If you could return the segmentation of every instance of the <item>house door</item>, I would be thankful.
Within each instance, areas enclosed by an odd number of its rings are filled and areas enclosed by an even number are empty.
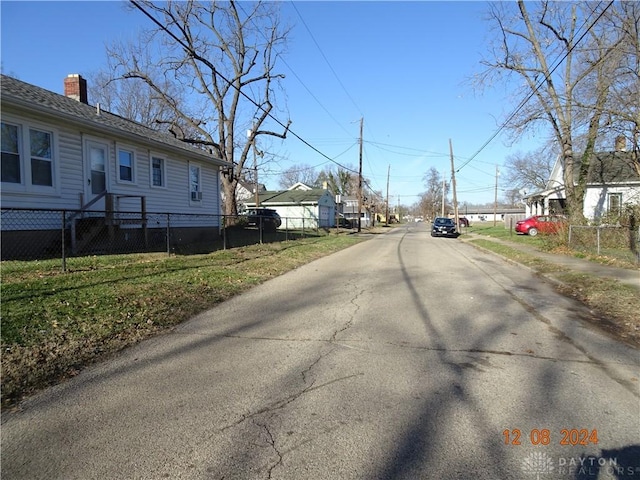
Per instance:
[[[88,203],[107,190],[108,157],[109,153],[109,149],[108,144],[95,141],[87,141],[85,148],[85,197],[84,204]],[[95,209],[104,208],[104,201],[102,198],[96,205]]]

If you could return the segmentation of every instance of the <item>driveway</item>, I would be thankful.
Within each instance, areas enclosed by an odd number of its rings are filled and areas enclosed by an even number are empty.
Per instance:
[[[394,230],[278,277],[185,323],[169,333],[147,341],[25,402],[19,412],[2,414],[2,479],[11,479],[471,479],[593,479],[640,478],[640,406],[638,350],[622,345],[594,330],[583,319],[591,313],[531,273],[455,239],[430,238],[428,225],[412,225]]]

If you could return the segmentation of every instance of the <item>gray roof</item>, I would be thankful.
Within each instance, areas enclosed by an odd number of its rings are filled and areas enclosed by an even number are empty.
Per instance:
[[[3,106],[10,105],[53,116],[104,132],[107,131],[149,145],[166,148],[219,165],[229,165],[224,161],[216,158],[206,151],[194,147],[179,140],[170,134],[152,129],[144,125],[103,110],[98,113],[97,107],[86,104],[76,100],[21,81],[5,75],[0,75],[0,98]]]
[[[320,199],[327,191],[323,189],[317,189],[316,188],[309,190],[297,190],[271,191],[259,192],[259,204],[282,205],[291,204],[295,205],[306,204],[317,204]],[[246,202],[248,205],[253,203]]]
[[[607,184],[631,182],[636,182],[640,181],[640,177],[634,167],[632,152],[620,151],[614,152],[600,152],[593,156],[590,161],[587,179],[587,184]]]
[[[640,183],[640,177],[634,166],[634,157],[633,152],[621,151],[615,151],[611,152],[599,152],[593,155],[590,160],[586,183],[587,187],[597,188],[603,185],[626,184],[635,184]],[[525,199],[545,197],[555,193],[563,195],[564,185],[559,184],[551,188],[530,193],[524,196]],[[574,183],[578,183],[579,171],[577,167],[574,172]]]

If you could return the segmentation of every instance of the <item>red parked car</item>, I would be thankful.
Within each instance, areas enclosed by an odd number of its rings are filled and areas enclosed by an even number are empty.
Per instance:
[[[531,236],[535,236],[539,233],[548,234],[557,233],[566,223],[566,218],[559,215],[536,215],[517,222],[515,226],[515,232],[522,234],[527,234]]]

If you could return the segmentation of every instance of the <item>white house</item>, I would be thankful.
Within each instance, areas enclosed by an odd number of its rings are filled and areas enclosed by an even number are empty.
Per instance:
[[[372,224],[371,212],[363,200],[362,204],[362,208],[359,215],[358,209],[359,203],[357,197],[349,196],[344,196],[342,199],[343,206],[342,207],[342,212],[345,218],[349,220],[354,227],[357,226],[358,216],[360,217],[360,226],[364,228],[369,228]]]
[[[183,229],[179,236],[185,243],[204,235],[218,235],[220,206],[219,176],[221,168],[229,165],[208,152],[183,143],[168,133],[160,132],[88,104],[86,80],[78,75],[69,75],[64,81],[64,96],[7,76],[1,75],[2,143],[1,190],[3,259],[10,254],[12,245],[37,237],[41,246],[43,237],[60,244],[60,214],[45,216],[38,209],[72,212],[64,217],[71,243],[75,240],[73,230],[79,219],[89,217],[109,227],[113,241],[122,241],[153,228],[166,229],[166,216],[150,217],[151,212],[181,214],[173,219],[172,226]],[[193,217],[186,214],[208,214]]]
[[[258,183],[257,185],[254,183],[243,181],[239,181],[237,185],[236,192],[236,199],[239,211],[242,211],[246,209],[246,202],[253,202],[255,205],[256,189],[257,188],[258,194],[266,192],[266,188],[264,184]],[[224,192],[222,192],[223,198],[224,202]]]
[[[583,211],[585,218],[592,220],[597,220],[610,213],[616,215],[620,213],[624,204],[640,204],[640,177],[634,167],[632,153],[627,151],[619,138],[616,142],[616,150],[609,152],[601,152],[594,155],[590,161],[585,193]],[[524,197],[527,215],[543,215],[563,212],[566,205],[566,196],[564,187],[562,159],[558,157],[547,182],[545,190],[529,194]]]
[[[336,209],[335,198],[329,190],[311,187],[299,182],[286,190],[280,191],[265,191],[260,193],[258,201],[260,207],[275,209],[283,220],[280,229],[305,228],[327,228],[335,225]],[[256,205],[255,201],[246,200],[245,205],[252,208]]]

